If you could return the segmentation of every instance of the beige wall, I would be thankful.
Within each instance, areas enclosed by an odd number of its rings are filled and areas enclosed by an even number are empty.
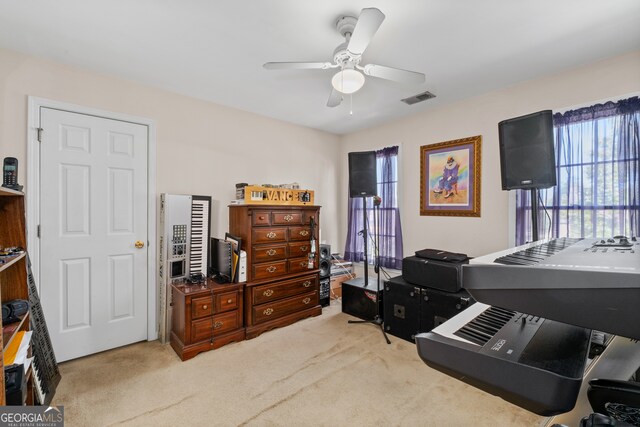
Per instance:
[[[347,152],[376,149],[392,145],[400,145],[401,211],[405,256],[412,255],[414,251],[425,248],[437,248],[477,256],[508,248],[509,192],[501,190],[498,138],[498,121],[545,109],[563,110],[640,92],[640,50],[632,53],[593,64],[552,76],[523,83],[456,103],[452,105],[419,113],[404,119],[345,136],[342,140],[342,161],[343,181],[341,187],[341,198],[346,199],[348,186]],[[420,146],[482,134],[481,195],[481,218],[419,216],[420,181]],[[344,241],[346,234],[346,203],[340,215],[342,222],[340,241]]]
[[[315,202],[323,207],[321,214],[321,240],[336,246],[338,233],[338,200],[336,190],[340,184],[340,163],[339,136],[298,126],[141,85],[109,76],[0,49],[0,157],[12,156],[18,158],[20,163],[19,183],[25,183],[27,160],[27,99],[29,95],[115,112],[153,119],[157,126],[157,192],[210,195],[214,198],[212,232],[213,236],[223,236],[228,224],[227,204],[235,197],[235,183],[285,183],[296,182],[315,191]]]
[[[476,256],[508,247],[508,192],[501,191],[498,149],[497,123],[504,119],[544,109],[560,110],[640,92],[640,51],[465,100],[452,105],[427,111],[374,128],[341,137],[159,90],[109,76],[0,49],[0,157],[17,156],[21,164],[20,181],[25,183],[26,157],[27,99],[29,95],[153,119],[157,125],[157,192],[211,195],[214,200],[213,235],[222,235],[227,228],[227,204],[234,196],[234,185],[238,182],[261,183],[297,182],[316,191],[316,203],[322,205],[322,241],[331,244],[333,252],[343,252],[346,233],[348,176],[346,153],[398,144],[401,148],[400,159],[401,203],[405,256],[425,247],[440,248]],[[419,146],[482,134],[481,218],[419,216]],[[174,165],[186,166],[174,173]]]

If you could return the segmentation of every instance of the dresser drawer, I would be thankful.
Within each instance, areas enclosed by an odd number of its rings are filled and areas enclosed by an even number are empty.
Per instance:
[[[271,212],[269,211],[254,211],[252,215],[252,225],[255,226],[267,226],[271,225]]]
[[[234,311],[229,312],[198,320],[192,322],[191,333],[191,342],[194,343],[209,339],[217,334],[221,334],[230,331],[239,327],[238,313]]]
[[[287,258],[287,244],[281,244],[279,245],[273,245],[265,246],[267,245],[254,246],[252,250],[252,259],[254,263],[258,263],[279,260]]]
[[[299,227],[289,227],[289,241],[311,241],[311,232],[309,227],[301,226]]]
[[[252,300],[253,304],[260,304],[299,294],[308,292],[312,290],[317,290],[318,279],[317,274],[313,276],[308,276],[292,280],[270,284],[257,286],[252,289]]]
[[[209,316],[213,314],[213,310],[212,297],[210,296],[191,298],[191,319],[197,319],[205,316]]]
[[[252,231],[253,243],[262,243],[281,242],[285,242],[287,238],[287,227],[271,227],[269,228],[254,228]]]
[[[319,212],[317,212],[317,214],[314,212],[305,211],[303,215],[303,224],[309,225],[313,216],[314,220],[314,221],[316,225],[317,226],[319,222]]]
[[[239,317],[236,311],[225,313],[218,315],[213,316],[213,335],[215,340],[216,335],[220,334],[236,329],[241,326],[239,323]]]
[[[311,269],[308,268],[308,257],[304,257],[306,258],[302,258],[290,259],[288,261],[288,272],[291,273],[297,273],[306,271]]]
[[[229,292],[221,293],[215,295],[215,314],[222,313],[231,310],[237,309],[239,306],[239,295],[238,291],[233,291]]]
[[[289,258],[294,258],[307,256],[310,251],[311,247],[310,243],[307,241],[303,242],[297,242],[289,243],[288,247],[289,249],[288,253]]]
[[[277,262],[254,264],[252,267],[252,277],[254,280],[272,277],[280,276],[286,273],[287,263],[286,261],[277,261]]]
[[[254,324],[265,322],[293,313],[318,305],[319,298],[317,290],[316,291],[295,296],[276,301],[255,306],[252,308]]]
[[[274,211],[272,215],[273,215],[273,225],[299,225],[303,224],[303,216],[302,212],[278,212]]]
[[[212,316],[191,322],[191,343],[195,343],[201,341],[209,339],[212,337],[213,330],[212,329]]]

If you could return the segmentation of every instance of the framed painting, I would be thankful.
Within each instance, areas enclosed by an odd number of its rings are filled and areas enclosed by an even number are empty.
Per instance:
[[[482,137],[479,135],[466,138],[421,146],[420,191],[420,215],[480,217],[480,189],[481,141]]]

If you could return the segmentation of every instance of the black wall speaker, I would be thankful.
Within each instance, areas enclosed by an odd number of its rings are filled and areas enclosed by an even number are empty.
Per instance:
[[[365,152],[356,152],[348,153],[349,169],[349,185],[350,197],[375,196],[377,193],[377,182],[376,159],[376,155],[375,151],[369,151]]]
[[[545,110],[539,112],[502,121],[499,124],[499,138],[502,190],[548,188],[556,185],[556,177],[554,144],[552,110]]]

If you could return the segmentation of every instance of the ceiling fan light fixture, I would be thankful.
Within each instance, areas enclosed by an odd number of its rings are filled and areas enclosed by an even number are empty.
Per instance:
[[[357,91],[364,85],[365,79],[364,75],[358,71],[354,69],[348,68],[350,69],[344,69],[338,72],[333,76],[332,81],[332,85],[335,90],[342,93],[347,94],[355,93]]]

